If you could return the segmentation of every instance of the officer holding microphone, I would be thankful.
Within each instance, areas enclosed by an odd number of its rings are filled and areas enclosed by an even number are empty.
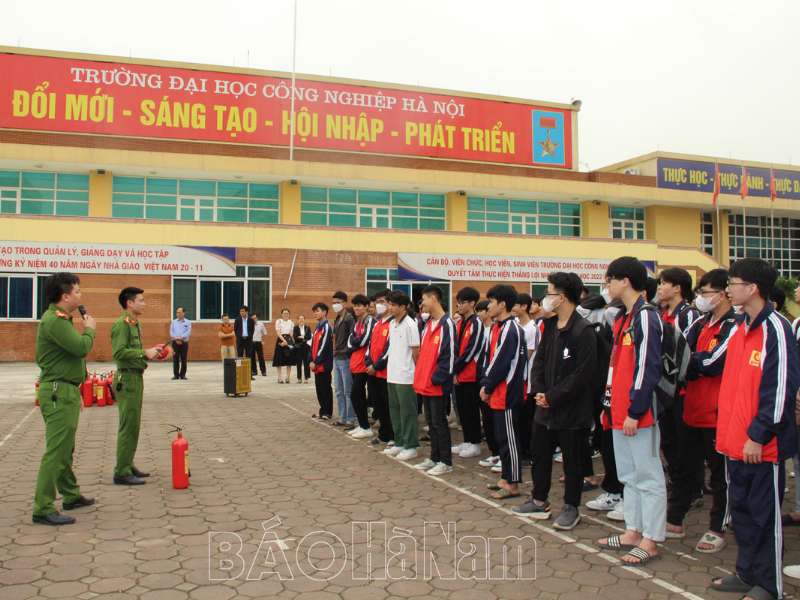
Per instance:
[[[36,349],[36,361],[41,370],[38,398],[45,425],[45,448],[37,478],[32,522],[50,525],[67,525],[75,522],[74,518],[57,511],[54,503],[57,489],[61,495],[63,511],[94,504],[94,499],[82,495],[72,468],[75,439],[81,404],[79,387],[86,377],[85,358],[92,349],[96,327],[95,319],[86,313],[81,303],[80,281],[77,275],[69,273],[56,273],[47,278],[44,285],[44,293],[49,306],[42,316],[37,332]],[[73,313],[80,309],[84,326],[81,334],[73,325]]]

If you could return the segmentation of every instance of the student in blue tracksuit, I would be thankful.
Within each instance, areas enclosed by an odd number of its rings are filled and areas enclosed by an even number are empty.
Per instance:
[[[525,401],[526,385],[527,355],[524,332],[510,312],[516,303],[517,293],[514,287],[509,285],[496,285],[487,292],[489,302],[488,313],[495,320],[490,333],[485,359],[485,368],[481,381],[480,397],[492,410],[494,427],[502,469],[502,477],[495,486],[496,490],[492,497],[500,500],[520,496],[518,484],[521,480],[520,434],[521,430],[522,406]]]

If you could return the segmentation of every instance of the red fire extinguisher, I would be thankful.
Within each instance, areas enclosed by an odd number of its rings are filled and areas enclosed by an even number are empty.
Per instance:
[[[114,370],[107,375],[104,383],[105,387],[106,405],[113,405],[115,400],[114,395],[113,386],[114,374]]]
[[[37,377],[35,384],[35,405],[38,406],[40,405],[38,396],[40,385],[40,381]]]
[[[91,407],[93,402],[94,397],[93,388],[93,382],[91,376],[87,373],[86,379],[81,386],[81,394],[84,406],[85,407]]]
[[[103,375],[99,375],[95,373],[93,380],[93,387],[98,407],[99,406],[105,406],[106,402],[105,396],[104,387]]]
[[[189,485],[190,470],[189,463],[189,445],[187,440],[183,437],[182,428],[172,425],[175,428],[169,433],[176,432],[177,434],[171,445],[172,453],[172,481],[174,489],[186,489]]]

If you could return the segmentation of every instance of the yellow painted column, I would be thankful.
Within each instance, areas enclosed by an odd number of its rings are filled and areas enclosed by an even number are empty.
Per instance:
[[[701,213],[700,209],[659,206],[651,206],[646,209],[646,237],[663,246],[672,246],[700,248],[701,240]]]
[[[301,224],[301,185],[295,180],[284,181],[279,184],[279,188],[280,224],[288,224],[297,225]]]
[[[450,231],[467,232],[467,195],[463,192],[450,192],[446,194],[445,201],[446,223],[446,230]]]
[[[714,249],[715,253],[714,258],[721,264],[726,267],[730,267],[730,238],[729,219],[730,211],[726,209],[713,214],[712,220],[713,224],[713,229]]]
[[[582,237],[591,238],[611,238],[609,211],[608,203],[597,201],[585,201],[581,203]]]
[[[112,217],[112,191],[113,177],[111,172],[107,171],[101,174],[96,171],[91,171],[89,177],[89,217]]]

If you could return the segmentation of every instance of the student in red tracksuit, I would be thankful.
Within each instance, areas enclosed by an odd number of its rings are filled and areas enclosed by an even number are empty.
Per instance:
[[[478,362],[483,344],[484,327],[475,313],[475,306],[479,299],[479,292],[470,286],[460,289],[456,296],[457,310],[461,318],[456,325],[457,335],[456,355],[454,366],[455,399],[463,433],[463,443],[453,447],[452,451],[463,458],[480,456],[481,428],[480,401],[478,385]]]
[[[762,259],[746,258],[733,263],[729,271],[728,294],[734,306],[741,306],[744,312],[741,323],[727,342],[727,354],[719,396],[716,449],[726,457],[728,481],[728,507],[738,548],[735,574],[712,580],[711,588],[718,590],[744,593],[746,598],[764,597],[779,598],[783,596],[782,571],[783,544],[780,511],[785,482],[784,460],[797,453],[797,431],[795,421],[795,398],[800,382],[800,360],[789,322],[775,310],[768,298],[777,278],[777,271]]]
[[[685,536],[683,521],[692,504],[695,481],[704,481],[706,462],[710,467],[713,501],[710,512],[709,530],[696,545],[696,550],[703,553],[715,553],[724,548],[725,515],[727,502],[724,458],[715,450],[718,399],[729,337],[737,325],[735,314],[726,293],[728,274],[725,269],[714,269],[703,276],[698,284],[696,304],[703,316],[693,322],[685,332],[688,345],[692,353],[687,374],[688,379],[683,406],[683,425],[679,430],[678,445],[680,450],[676,473],[669,499],[667,515],[667,537],[681,538]]]
[[[364,294],[356,294],[351,301],[356,319],[347,342],[347,351],[349,355],[349,365],[352,376],[351,400],[357,419],[358,425],[347,433],[357,439],[372,438],[372,431],[368,419],[367,392],[366,388],[368,377],[365,355],[369,346],[374,323],[374,319],[368,314],[369,300]]]
[[[501,500],[520,496],[519,485],[522,479],[520,447],[520,437],[522,425],[522,406],[526,399],[527,353],[524,332],[515,319],[511,311],[516,303],[517,293],[512,285],[496,285],[486,293],[489,300],[488,314],[494,321],[489,337],[481,383],[480,396],[482,401],[487,403],[492,410],[496,441],[500,458],[502,476],[496,485],[489,486],[496,491],[491,496],[496,499]]]
[[[429,429],[430,445],[430,457],[414,467],[425,471],[431,475],[442,475],[452,472],[451,438],[447,418],[447,400],[452,392],[455,349],[455,327],[451,319],[442,306],[442,294],[440,288],[433,286],[428,286],[422,291],[421,309],[430,315],[426,321],[421,334],[420,348],[415,370],[413,388],[417,395],[422,398],[424,412]]]
[[[626,528],[625,534],[612,536],[597,541],[601,547],[614,550],[630,550],[621,560],[628,565],[643,565],[659,554],[657,543],[665,540],[666,512],[666,487],[659,449],[659,432],[655,419],[655,389],[661,377],[661,358],[662,324],[656,309],[645,302],[643,296],[647,280],[647,271],[644,265],[634,257],[621,257],[611,262],[607,269],[606,277],[610,296],[623,302],[626,311],[618,316],[614,328],[613,345],[608,377],[611,420],[615,455],[619,480],[625,485],[624,513]]]
[[[333,394],[331,383],[333,364],[333,332],[327,319],[328,311],[328,306],[321,302],[314,305],[312,309],[317,322],[317,326],[312,337],[310,370],[314,373],[315,389],[320,409],[314,417],[329,421],[333,413]]]
[[[394,445],[394,433],[388,408],[387,367],[389,348],[389,334],[391,322],[393,318],[389,313],[387,301],[390,290],[386,289],[375,294],[372,299],[374,303],[376,320],[372,333],[368,350],[365,356],[368,378],[367,382],[369,398],[373,404],[379,425],[378,435],[372,443],[384,442],[388,446]]]

